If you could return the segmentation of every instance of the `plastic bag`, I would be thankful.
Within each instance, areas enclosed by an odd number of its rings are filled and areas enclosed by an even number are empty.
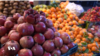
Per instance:
[[[78,17],[82,12],[83,14],[84,10],[82,6],[74,3],[70,3],[70,1],[67,6],[64,8],[67,9],[72,13],[77,15]]]

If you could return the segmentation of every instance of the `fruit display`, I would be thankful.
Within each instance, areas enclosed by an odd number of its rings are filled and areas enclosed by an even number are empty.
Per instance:
[[[0,1],[0,15],[2,15],[2,14],[6,16],[11,16],[15,13],[21,13],[19,14],[23,15],[25,9],[26,10],[31,8],[31,6],[28,1]]]
[[[48,9],[48,6],[43,4],[39,5],[37,5],[33,7],[33,9],[39,11],[43,11],[44,9]]]
[[[81,55],[81,54],[85,55],[85,54],[89,55],[88,54],[92,56],[93,54],[93,52],[97,52],[99,48],[98,49],[99,41],[98,40],[99,38],[94,36],[92,33],[88,32],[88,30],[79,26],[80,24],[84,24],[85,23],[84,20],[80,19],[78,18],[80,17],[75,16],[77,15],[72,13],[68,10],[63,9],[60,7],[50,7],[52,8],[43,11],[45,14],[46,12],[46,18],[51,20],[53,23],[53,25],[57,32],[61,33],[60,34],[64,32],[68,33],[71,38],[71,42],[72,41],[77,44],[78,44],[78,49],[77,53],[71,55],[74,56],[79,56],[75,54],[77,54]],[[92,49],[92,47],[88,47],[88,45],[94,46],[93,47]],[[96,42],[97,40],[98,42]]]
[[[100,22],[100,7],[96,7],[98,6],[94,7],[93,6],[90,10],[89,8],[85,13],[84,11],[84,15],[80,18],[83,20],[93,22]]]
[[[47,20],[46,17],[45,13],[42,12],[42,11],[38,13],[38,12],[32,9],[27,9],[29,10],[24,11],[24,13],[22,17],[19,13],[15,13],[12,18],[11,16],[10,16],[6,18],[3,14],[2,16],[1,14],[0,19],[2,19],[2,24],[0,24],[1,25],[0,28],[0,43],[3,44],[2,48],[0,50],[0,56],[15,56],[17,54],[19,56],[49,56],[47,55],[52,56],[60,56],[62,54],[66,53],[72,48],[75,46],[75,43],[72,42],[69,35],[65,32],[64,32],[60,34],[59,32],[55,31],[55,28],[53,27],[52,20],[51,22],[48,18]]]
[[[84,21],[80,19],[74,14],[67,10],[59,8],[60,7],[53,8],[55,7],[50,7],[52,8],[42,11],[46,13],[46,14],[47,19],[50,19],[53,23],[54,28],[55,26],[56,31],[61,32],[59,33],[64,32],[66,32],[70,35],[68,32],[68,30],[71,30],[72,26],[76,26],[80,24],[83,24],[84,22]]]

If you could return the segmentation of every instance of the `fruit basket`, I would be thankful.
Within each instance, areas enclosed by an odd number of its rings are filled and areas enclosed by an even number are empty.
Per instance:
[[[78,45],[77,44],[66,53],[60,56],[67,56],[72,54],[76,52],[78,48]]]

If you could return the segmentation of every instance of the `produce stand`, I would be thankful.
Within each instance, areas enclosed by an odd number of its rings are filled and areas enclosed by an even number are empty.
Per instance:
[[[40,1],[34,0],[20,1],[22,0],[14,1],[9,1],[5,0],[7,1],[0,1],[0,56],[100,56],[100,1],[73,1],[67,0],[63,1],[59,0]]]

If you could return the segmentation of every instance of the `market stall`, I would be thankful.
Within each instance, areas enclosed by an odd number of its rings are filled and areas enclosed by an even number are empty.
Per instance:
[[[31,0],[27,1],[0,1],[0,56],[100,56],[100,7],[98,6],[93,6],[90,8],[86,10],[84,8],[82,4],[78,4],[73,2],[68,1],[42,1],[40,4],[40,1],[36,1]],[[49,5],[46,5],[47,4]]]

